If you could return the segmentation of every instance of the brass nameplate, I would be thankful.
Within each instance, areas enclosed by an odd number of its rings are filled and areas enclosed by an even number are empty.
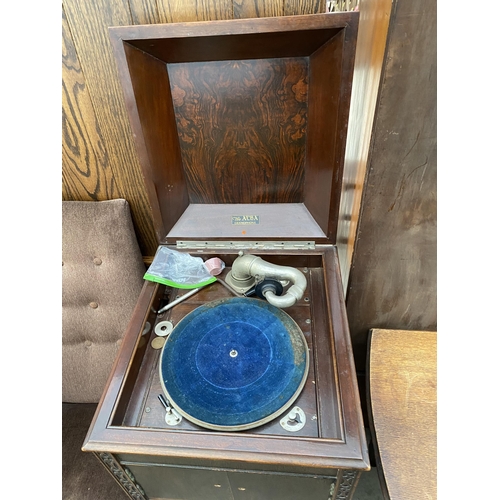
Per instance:
[[[234,225],[256,225],[260,224],[260,216],[256,215],[236,215],[231,217],[231,224]]]

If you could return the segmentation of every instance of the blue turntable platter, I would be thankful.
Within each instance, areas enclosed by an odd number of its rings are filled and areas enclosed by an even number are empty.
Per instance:
[[[285,411],[296,399],[304,386],[309,366],[309,356],[306,340],[300,328],[288,314],[265,301],[248,298],[228,298],[207,303],[193,311],[180,321],[168,338],[162,350],[160,360],[160,380],[165,394],[173,406],[187,419],[203,427],[212,429],[233,431],[249,429],[270,421]]]

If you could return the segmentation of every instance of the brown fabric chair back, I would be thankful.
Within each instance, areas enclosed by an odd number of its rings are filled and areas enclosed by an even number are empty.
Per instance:
[[[69,201],[62,202],[62,385],[62,402],[83,403],[97,403],[102,394],[128,323],[142,287],[145,268],[134,230],[128,202],[122,199],[95,202]]]

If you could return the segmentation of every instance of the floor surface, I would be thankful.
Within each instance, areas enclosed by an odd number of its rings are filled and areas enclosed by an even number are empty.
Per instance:
[[[362,474],[357,487],[354,495],[353,500],[384,500],[380,486],[377,469],[373,467],[371,470]]]

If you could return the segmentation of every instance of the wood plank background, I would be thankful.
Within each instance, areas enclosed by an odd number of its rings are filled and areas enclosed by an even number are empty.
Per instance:
[[[213,20],[321,13],[326,11],[326,0],[93,0],[89,2],[74,0],[62,0],[63,32],[62,91],[63,125],[63,179],[62,196],[64,200],[102,200],[120,197],[127,199],[131,206],[132,215],[142,254],[146,257],[154,255],[157,245],[151,213],[127,115],[108,34],[108,26]]]

